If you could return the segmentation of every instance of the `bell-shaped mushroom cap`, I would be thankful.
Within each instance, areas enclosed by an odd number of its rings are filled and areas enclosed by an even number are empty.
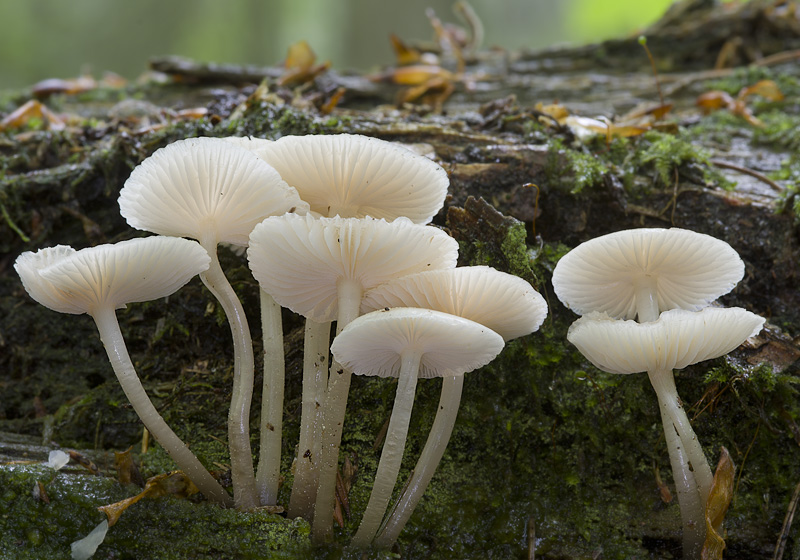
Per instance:
[[[567,337],[597,368],[610,373],[626,374],[649,371],[680,369],[692,364],[727,354],[760,331],[765,319],[741,308],[722,308],[708,307],[696,312],[679,309],[664,311],[656,322],[640,323],[630,320],[616,320],[603,313],[589,313],[571,325]]]
[[[202,239],[210,229],[216,234],[217,242],[245,245],[254,226],[267,217],[295,210],[305,212],[308,207],[299,197],[295,189],[288,186],[273,168],[248,150],[219,138],[193,138],[178,141],[156,151],[133,170],[120,193],[119,202],[121,213],[132,227],[165,235]]]
[[[286,136],[257,150],[257,154],[275,168],[287,183],[296,188],[302,199],[310,204],[311,210],[323,216],[360,217],[368,216],[390,220],[403,216],[417,223],[428,223],[443,205],[449,183],[447,173],[436,163],[405,148],[386,141],[359,135]]]
[[[157,299],[175,292],[193,277],[208,268],[210,260],[208,253],[196,242],[180,238],[155,236],[102,245],[77,251],[61,246],[20,255],[15,266],[29,294],[42,305],[59,312],[74,314],[91,313],[100,306],[109,305],[114,309],[124,307],[127,303]]]
[[[461,375],[485,365],[494,359],[504,346],[502,337],[484,325],[457,316],[428,309],[410,308],[395,308],[388,311],[382,310],[371,312],[354,320],[335,338],[331,348],[334,358],[356,374],[398,378],[401,365],[401,354],[408,348],[413,347],[422,354],[420,362],[418,377],[452,376]]]
[[[616,318],[633,319],[636,315],[636,289],[644,283],[655,286],[658,309],[662,311],[677,308],[696,311],[730,290],[743,278],[744,265],[736,251],[723,241],[707,235],[681,229],[642,228],[622,231],[595,238],[579,245],[560,260],[555,268],[552,280],[556,295],[568,308],[581,315],[592,311],[605,312]]]
[[[420,307],[460,316],[485,325],[502,336],[505,341],[534,332],[540,327],[547,314],[547,305],[541,295],[525,280],[486,266],[472,266],[422,272],[394,279],[371,290],[363,297],[361,309],[364,313],[388,307]]]
[[[432,226],[417,225],[406,219],[397,219],[392,222],[370,218],[318,218],[287,214],[263,220],[251,233],[248,257],[251,270],[263,289],[281,305],[318,322],[334,321],[338,313],[337,282],[342,279],[358,280],[365,291],[394,278],[421,271],[456,267],[458,243],[444,232]]]

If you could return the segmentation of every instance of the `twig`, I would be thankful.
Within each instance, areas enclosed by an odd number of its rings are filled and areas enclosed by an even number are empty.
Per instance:
[[[664,104],[664,97],[660,85],[659,76],[656,67],[655,61],[647,45],[647,41],[646,36],[643,35],[639,37],[638,41],[645,51],[650,62],[652,70],[654,75],[657,91],[659,96],[660,104],[663,108]]]
[[[665,95],[669,96],[697,81],[724,78],[733,74],[739,68],[727,68],[723,69],[717,69],[700,71],[680,78],[668,88],[666,88]],[[767,67],[791,61],[800,58],[800,50],[790,50],[781,52],[762,58],[751,63],[748,67]]]
[[[800,482],[795,488],[786,513],[783,524],[775,550],[773,557],[773,560],[782,560],[783,555],[794,515],[797,509],[798,503],[800,500]]]
[[[715,159],[710,159],[709,162],[717,167],[729,169],[737,171],[741,173],[749,175],[763,182],[768,185],[777,192],[783,192],[784,188],[780,185],[765,175],[757,171],[721,160]]]
[[[528,560],[535,560],[536,539],[535,536],[535,519],[531,516],[528,521],[527,528]]]
[[[738,470],[739,470],[738,476],[736,481],[736,485],[734,491],[735,496],[738,492],[738,487],[742,477],[744,470],[744,466],[747,458],[755,442],[759,432],[761,424],[761,420],[759,419],[754,436],[745,452]]]

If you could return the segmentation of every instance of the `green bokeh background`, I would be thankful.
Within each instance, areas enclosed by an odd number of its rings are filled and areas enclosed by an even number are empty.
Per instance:
[[[370,70],[394,61],[387,35],[392,32],[409,41],[431,39],[433,34],[424,10],[430,6],[444,22],[460,22],[452,12],[453,0],[139,0],[126,2],[111,0],[1,0],[0,5],[0,89],[18,88],[52,77],[69,78],[86,71],[97,77],[110,70],[132,80],[145,71],[147,58],[171,53],[208,61],[270,65],[281,61],[289,44],[305,38],[321,59],[330,59],[335,68]],[[471,0],[471,5],[483,21],[486,34],[484,46],[499,46],[507,49],[540,48],[559,43],[582,43],[637,33],[662,14],[671,0]]]

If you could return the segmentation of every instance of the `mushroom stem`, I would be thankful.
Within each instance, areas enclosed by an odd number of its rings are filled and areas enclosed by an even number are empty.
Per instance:
[[[201,244],[212,258],[208,270],[200,274],[201,280],[217,299],[221,305],[229,321],[234,345],[234,369],[231,402],[228,418],[228,433],[232,480],[236,509],[249,510],[258,506],[252,455],[249,437],[249,418],[254,380],[254,358],[251,337],[245,313],[241,303],[221,269],[217,254],[215,240],[201,239]]]
[[[170,455],[177,465],[209,500],[228,507],[234,505],[231,497],[211,475],[195,456],[165,422],[148,397],[137,375],[129,355],[113,308],[106,306],[94,310],[91,314],[97,326],[99,333],[116,376],[126,396],[147,429]]]
[[[321,434],[321,446],[319,468],[319,481],[314,513],[314,520],[312,528],[312,540],[318,543],[323,541],[330,535],[332,530],[336,475],[338,467],[338,456],[352,372],[345,368],[335,360],[332,360],[326,397],[322,413]],[[343,278],[337,282],[338,300],[338,309],[337,334],[354,319],[358,317],[363,290],[362,285],[356,280]]]
[[[395,504],[374,544],[375,548],[388,549],[394,544],[427,488],[440,462],[450,438],[458,413],[464,381],[464,375],[456,375],[443,377],[441,394],[437,412],[430,433],[414,470],[400,497]]]
[[[395,399],[384,445],[375,478],[371,495],[358,530],[352,540],[351,545],[358,548],[367,548],[377,532],[394,488],[401,464],[413,405],[419,367],[422,354],[418,349],[411,347],[404,350],[400,355],[401,365]]]
[[[659,316],[659,311],[657,299],[657,286],[655,277],[644,276],[635,280],[635,300],[638,322],[641,323],[656,321]]]
[[[704,515],[704,508],[701,502],[694,474],[691,470],[683,468],[689,461],[679,435],[664,407],[661,407],[662,421],[681,515],[682,526],[683,556],[688,559],[700,558],[705,538],[706,529]]]
[[[696,482],[703,509],[707,502],[713,480],[713,475],[703,450],[691,425],[678,395],[674,380],[674,376],[671,370],[655,370],[648,373],[652,385],[655,390],[662,410],[662,414],[666,414],[680,438],[687,460],[683,464],[683,469],[692,471]]]
[[[282,439],[282,422],[285,370],[281,308],[270,295],[262,289],[260,293],[260,300],[264,357],[262,395],[262,405],[260,425],[260,446],[258,467],[256,475],[256,486],[261,506],[276,504],[280,480],[281,447]]]
[[[705,456],[677,395],[672,370],[655,370],[647,372],[657,394],[675,482],[677,490],[683,529],[683,540],[684,558],[690,559],[699,558],[701,553],[706,534],[705,509],[713,478]]]
[[[289,505],[288,514],[290,518],[302,517],[310,521],[313,515],[313,508],[317,493],[319,453],[320,449],[320,429],[322,405],[327,387],[327,374],[330,340],[331,322],[320,323],[307,319],[305,325],[303,382],[301,424],[297,458],[294,467],[295,473]]]

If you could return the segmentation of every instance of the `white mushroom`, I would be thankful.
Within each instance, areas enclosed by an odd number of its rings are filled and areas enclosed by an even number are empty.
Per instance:
[[[309,202],[312,211],[324,216],[357,217],[368,216],[390,220],[402,216],[421,224],[428,223],[441,208],[446,194],[449,182],[446,172],[436,163],[401,146],[378,139],[359,135],[340,134],[336,135],[286,136],[256,150],[257,155],[277,169],[283,179],[298,190],[302,199]]]
[[[27,291],[35,300],[49,308],[63,313],[92,315],[115,373],[127,397],[149,431],[171,456],[176,463],[209,499],[225,505],[232,504],[231,498],[164,421],[148,397],[136,373],[126,348],[114,311],[125,307],[127,303],[157,299],[173,293],[209,266],[210,257],[196,241],[161,236],[124,241],[113,245],[102,245],[78,251],[62,246],[25,253],[19,256],[14,265]]]
[[[250,509],[259,503],[255,481],[249,437],[249,417],[253,386],[254,362],[251,337],[242,305],[223,273],[217,257],[217,245],[222,242],[246,246],[253,227],[268,216],[307,209],[307,205],[300,200],[296,191],[285,183],[274,169],[249,151],[224,140],[212,138],[194,138],[175,142],[157,151],[134,169],[120,193],[119,201],[121,212],[131,226],[164,235],[182,236],[197,239],[211,257],[209,269],[200,277],[222,306],[230,323],[234,344],[234,378],[228,432],[235,501],[239,509]],[[277,476],[273,484],[277,489]]]
[[[418,377],[459,376],[489,363],[502,350],[504,343],[501,336],[485,326],[460,317],[427,309],[409,308],[396,308],[388,311],[375,311],[354,320],[334,340],[331,349],[335,359],[357,374],[398,378],[398,385],[392,413],[371,496],[358,530],[352,541],[353,546],[364,548],[369,545],[377,531],[385,511],[400,468]]]
[[[362,312],[395,307],[417,307],[431,309],[463,317],[484,325],[501,335],[505,341],[532,333],[539,328],[547,313],[546,303],[527,281],[485,266],[473,266],[416,273],[385,283],[366,293],[362,303]],[[413,512],[429,483],[446,449],[458,412],[464,380],[464,375],[443,376],[441,397],[430,433],[413,473],[374,544],[379,548],[391,547]]]
[[[264,290],[271,294],[280,304],[318,323],[336,320],[339,331],[358,316],[364,291],[399,276],[430,269],[451,268],[455,266],[458,246],[456,241],[436,227],[418,225],[401,218],[390,222],[369,218],[315,218],[289,214],[266,219],[252,232],[248,256],[251,269]],[[331,532],[336,468],[351,373],[333,362],[323,413],[323,442],[320,460],[319,481],[314,518],[315,540],[321,540]]]
[[[673,370],[729,353],[747,339],[760,331],[764,322],[763,318],[739,308],[709,308],[696,312],[676,309],[663,312],[658,320],[646,323],[616,320],[603,313],[590,313],[578,320],[570,327],[567,337],[597,368],[611,373],[626,374],[647,371],[658,398],[672,467],[677,488],[684,531],[684,557],[698,558],[705,538],[705,510],[709,489],[700,484],[701,463],[708,469],[703,452],[681,403],[674,383]]]
[[[692,310],[700,309],[732,289],[743,277],[744,265],[736,252],[725,242],[707,235],[681,229],[641,228],[621,231],[592,239],[573,249],[558,262],[553,273],[553,286],[557,296],[568,308],[581,315],[592,311],[605,312],[616,318],[632,319],[638,317],[639,323],[656,320],[660,311],[677,308]]]
[[[329,136],[286,136],[275,142],[251,138],[234,140],[275,167],[284,179],[297,189],[303,198],[312,203],[312,210],[324,217],[361,218],[369,216],[390,221],[400,217],[406,217],[417,223],[426,223],[442,208],[449,182],[446,172],[431,160],[396,144],[360,135],[341,134]],[[315,463],[319,448],[319,414],[322,409],[316,405],[322,401],[327,384],[327,369],[331,323],[307,319],[304,343],[304,364],[301,426],[294,482],[288,510],[290,516],[311,518],[316,482]]]

